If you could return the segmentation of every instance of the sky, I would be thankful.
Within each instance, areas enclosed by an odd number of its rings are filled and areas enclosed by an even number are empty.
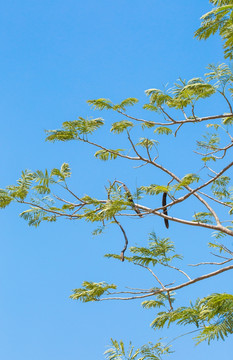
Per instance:
[[[77,193],[103,197],[106,181],[119,178],[132,188],[155,181],[150,168],[134,169],[131,163],[118,160],[114,162],[101,162],[93,157],[93,148],[75,142],[51,144],[45,141],[45,130],[59,128],[64,121],[74,120],[79,116],[96,116],[87,104],[85,100],[103,97],[118,102],[128,97],[137,97],[141,103],[146,102],[144,91],[149,88],[163,88],[167,83],[172,84],[180,76],[187,79],[204,75],[207,64],[223,62],[221,42],[217,36],[201,43],[192,37],[200,22],[200,17],[211,8],[207,0],[143,0],[125,1],[33,0],[9,0],[0,4],[1,70],[0,104],[1,112],[1,188],[14,183],[25,168],[33,170],[58,167],[65,162],[69,163],[73,173],[70,184]],[[154,310],[143,310],[139,302],[105,302],[84,304],[68,299],[72,289],[80,287],[83,281],[105,281],[133,287],[153,286],[151,279],[144,273],[125,263],[114,262],[103,257],[105,253],[120,251],[124,242],[118,228],[112,228],[101,237],[92,237],[93,224],[82,222],[60,221],[50,224],[43,223],[39,228],[28,227],[27,223],[17,215],[24,209],[14,205],[1,211],[0,292],[1,334],[0,358],[7,360],[29,360],[104,359],[103,353],[112,338],[127,342],[131,341],[137,346],[163,337],[165,342],[187,331],[181,327],[156,333],[149,326],[155,316]],[[203,260],[210,233],[200,230],[173,224],[168,233],[160,219],[149,218],[139,225],[134,221],[126,222],[130,245],[145,244],[147,234],[153,230],[160,236],[169,236],[176,244],[178,251],[197,262]],[[209,357],[213,360],[230,353],[230,340],[195,346],[191,335],[173,342],[175,353],[167,358],[183,360]],[[184,163],[189,173],[197,163],[189,161],[189,151],[198,132],[196,128],[188,128],[177,148],[172,139],[168,147],[162,147],[162,161],[183,175]],[[187,299],[205,296],[212,292],[232,292],[232,280],[228,274],[215,279],[211,279],[178,292],[178,304]],[[117,144],[117,140],[105,132],[96,135],[99,142]],[[221,104],[213,100],[205,111],[216,111]],[[114,117],[107,112],[101,115],[110,123]]]

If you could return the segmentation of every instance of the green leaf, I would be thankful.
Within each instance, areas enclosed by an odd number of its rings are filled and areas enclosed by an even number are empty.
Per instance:
[[[44,173],[40,170],[37,170],[34,174],[34,181],[40,185],[41,187],[48,188],[51,181],[53,182],[51,175],[49,175],[47,168]],[[46,189],[45,192],[46,194]],[[35,186],[34,188],[36,188]],[[48,190],[47,192],[49,192]]]
[[[148,149],[153,149],[151,148],[159,144],[159,142],[153,139],[144,138],[140,138],[138,144],[137,142],[136,146],[140,146]]]
[[[13,200],[14,199],[10,196],[9,196],[7,191],[2,189],[0,189],[0,208],[4,208],[10,204]]]
[[[227,176],[222,175],[215,180],[213,182],[211,188],[213,194],[220,200],[225,199],[223,198],[229,199],[230,197],[230,193],[227,189],[227,187],[230,181],[230,178]]]
[[[185,86],[180,94],[180,96],[184,97],[185,98],[190,97],[195,99],[196,100],[209,97],[215,93],[216,91],[215,87],[210,84],[206,83],[199,82],[199,80],[198,78],[198,82],[195,82],[196,79],[191,79],[186,86]]]
[[[66,204],[62,205],[62,208],[60,209],[65,210],[74,210],[75,208],[75,206],[71,204]]]
[[[67,131],[72,131],[74,135],[78,135],[79,136],[85,134],[91,134],[99,128],[104,125],[104,121],[102,118],[88,119],[87,119],[80,117],[79,116],[78,120],[68,121],[63,123],[63,128]]]
[[[197,214],[196,212],[193,216],[195,220],[192,221],[196,222],[212,224],[213,222],[212,220],[213,214],[208,212],[198,212]]]
[[[144,345],[140,348],[136,349],[135,350],[130,341],[128,348],[126,347],[122,341],[119,342],[115,340],[111,339],[111,343],[110,348],[105,351],[104,355],[107,360],[161,360],[161,355],[166,355],[171,353],[170,346],[163,345],[160,341],[154,344],[150,343]]]
[[[131,121],[123,120],[125,121],[116,122],[112,124],[112,127],[110,131],[115,133],[118,134],[122,133],[122,132],[130,127],[133,127],[134,125]]]
[[[220,253],[224,252],[227,253],[226,249],[225,248],[222,244],[214,243],[209,242],[208,245],[210,248],[214,248],[216,251],[216,248],[219,252]]]
[[[212,127],[216,130],[218,130],[220,126],[219,124],[207,124],[206,127],[208,128]]]
[[[92,235],[95,236],[102,234],[105,228],[105,226],[101,226],[103,227],[99,227],[92,232]]]
[[[100,216],[104,219],[109,220],[111,219],[119,212],[127,209],[127,202],[121,199],[118,199],[114,200],[109,200],[104,204],[102,204],[101,209],[98,214]]]
[[[97,206],[101,204],[99,200],[96,199],[89,196],[90,195],[85,195],[81,200],[88,204],[91,204]]]
[[[148,301],[144,301],[141,303],[142,307],[147,309],[154,308],[158,307],[158,308],[162,306],[165,306],[163,301],[151,300],[146,300]]]
[[[53,222],[57,220],[56,215],[47,215],[49,214],[45,211],[35,206],[36,207],[31,207],[30,209],[23,211],[20,215],[24,220],[28,221],[28,225],[38,227],[42,221],[44,221]]]
[[[150,121],[144,121],[146,122],[142,122],[141,125],[142,129],[146,128],[150,128],[149,129],[155,126],[155,123]]]
[[[169,95],[163,92],[159,89],[149,89],[145,91],[146,95],[150,97],[150,102],[152,105],[156,105],[156,107],[161,107],[162,105],[167,103],[171,98]]]
[[[47,130],[45,131],[47,135],[46,140],[47,141],[53,142],[58,141],[65,141],[76,140],[78,136],[79,135],[75,132],[70,130],[71,131],[59,130]]]
[[[149,195],[157,195],[165,192],[167,193],[172,188],[168,186],[164,186],[153,184],[152,184],[148,186],[141,186],[139,190]]]
[[[113,104],[109,99],[99,98],[100,99],[92,100],[88,100],[87,103],[92,106],[95,110],[108,110],[113,108]]]
[[[125,151],[122,149],[109,150],[101,149],[103,150],[99,150],[93,155],[97,158],[104,161],[110,160],[114,160],[118,157],[120,152]]]
[[[222,123],[225,125],[232,125],[233,123],[233,117],[226,117],[222,119]]]
[[[7,190],[9,196],[13,198],[23,200],[26,198],[34,178],[34,174],[28,170],[24,170],[26,171],[22,171],[22,173],[21,177],[17,182],[18,185],[13,185],[7,186],[6,190]]]
[[[73,290],[73,294],[69,297],[74,300],[79,300],[83,302],[96,301],[98,301],[101,296],[105,293],[107,293],[111,289],[115,289],[118,287],[114,284],[108,284],[105,282],[99,282],[99,283],[84,281],[82,285],[84,287],[75,289]]]
[[[205,133],[207,134],[203,135],[204,141],[197,141],[197,144],[198,148],[204,149],[208,151],[213,150],[217,150],[219,147],[220,139],[218,135],[219,134],[213,133]]]
[[[215,81],[214,86],[217,88],[221,87],[221,90],[224,94],[225,89],[227,84],[232,82],[233,80],[233,75],[231,70],[228,65],[227,65],[223,63],[218,65],[217,66],[213,64],[208,65],[207,68],[210,72],[205,74],[206,78],[208,82],[213,81]]]
[[[206,39],[213,35],[218,31],[224,42],[224,48],[225,58],[232,59],[233,55],[233,48],[232,25],[232,19],[233,5],[231,1],[227,0],[210,0],[216,7],[201,17],[202,21],[200,28],[196,31],[195,36],[199,39]]]
[[[191,173],[186,175],[181,179],[180,183],[177,184],[172,187],[177,191],[178,190],[184,189],[187,185],[188,186],[193,183],[196,182],[198,182],[200,179],[200,177],[196,174]]]
[[[170,261],[171,262],[175,258],[179,259],[183,258],[177,254],[175,254],[175,250],[174,245],[168,238],[162,238],[157,237],[155,233],[153,232],[149,234],[149,243],[148,247],[131,247],[130,252],[134,255],[129,259],[136,264],[140,264],[147,267],[151,263],[154,267],[158,263],[166,267]]]
[[[60,172],[64,179],[65,178],[70,177],[71,175],[71,171],[70,167],[68,163],[63,163],[61,166]]]
[[[199,334],[196,338],[197,344],[205,340],[209,342],[215,339],[224,339],[229,335],[233,333],[233,295],[224,293],[222,294],[212,294],[202,299],[197,299],[194,305],[187,307],[181,307],[169,312],[160,312],[154,320],[151,325],[155,329],[165,328],[165,326],[169,327],[172,323],[176,323],[178,325],[193,325],[199,330]]]
[[[46,133],[47,134],[46,141],[52,141],[50,142],[59,141],[63,141],[78,140],[80,136],[91,134],[99,128],[104,124],[104,122],[102,118],[89,119],[85,119],[79,116],[78,120],[68,121],[63,123],[62,125],[63,129],[59,130],[47,130]]]
[[[161,134],[165,134],[167,135],[172,134],[172,130],[170,128],[166,127],[165,127],[159,126],[161,127],[157,127],[154,131],[154,133]]]
[[[143,107],[143,109],[151,111],[160,112],[160,109],[158,107],[151,104],[144,104]]]
[[[113,110],[124,110],[125,112],[125,108],[128,106],[132,106],[136,104],[137,102],[138,104],[138,99],[134,98],[130,98],[132,97],[128,98],[124,100],[119,104],[113,106]]]
[[[51,191],[49,188],[43,185],[37,185],[31,188],[33,189],[39,194],[49,194]]]
[[[201,160],[206,163],[209,161],[214,161],[215,163],[216,159],[214,156],[206,156],[201,159]]]

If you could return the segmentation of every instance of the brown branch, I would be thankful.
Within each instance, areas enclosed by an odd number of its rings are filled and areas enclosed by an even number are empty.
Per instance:
[[[188,117],[185,112],[183,108],[181,110],[185,118],[185,120],[188,120]]]
[[[196,197],[202,202],[213,215],[215,219],[217,224],[220,226],[221,224],[219,219],[217,215],[207,202],[203,199],[202,200],[201,196],[195,193],[196,192],[200,189],[208,185],[220,176],[224,172],[233,165],[233,162],[232,162],[220,172],[217,174],[215,178],[213,178],[204,184],[199,187],[195,189],[193,189],[186,185],[186,189],[189,190],[189,193],[182,197],[174,201],[170,204],[167,206],[171,206],[184,200],[194,193],[195,198]],[[141,160],[147,163],[149,163],[155,166],[164,172],[168,174],[173,178],[179,182],[181,182],[181,180],[170,171],[155,162],[145,158],[140,155],[137,151],[130,137],[129,132],[127,132],[128,134],[128,138],[135,152],[138,156],[139,157],[132,157],[118,153],[118,156],[132,160]],[[116,154],[116,152],[112,150],[110,150],[104,147],[97,144],[84,139],[80,139],[80,140],[88,143],[115,154]]]
[[[184,200],[193,194],[196,197],[201,201],[212,214],[214,216],[215,220],[218,225],[221,225],[220,221],[216,213],[215,212],[205,200],[199,195],[195,193],[195,192],[203,187],[207,186],[210,183],[216,179],[224,172],[230,167],[233,165],[233,162],[226,167],[218,174],[217,174],[215,178],[213,178],[204,184],[199,187],[195,189],[190,188],[189,186],[185,186],[185,187],[189,192],[189,193],[167,205],[166,207],[171,206]],[[180,183],[182,181],[177,176],[167,169],[161,165],[155,162],[141,156],[136,149],[134,144],[129,134],[129,132],[127,132],[128,136],[128,138],[135,152],[140,159],[141,160],[145,162],[155,166],[172,177],[174,179]],[[163,208],[158,208],[161,209],[165,209],[165,207],[161,207]]]
[[[64,216],[70,218],[76,218],[76,219],[79,217],[75,216],[74,216],[70,214],[64,213],[49,209],[45,208],[40,205],[29,202],[22,200],[16,200],[17,202],[29,205],[35,208],[41,209],[42,210],[46,212],[52,213],[58,216]]]
[[[160,110],[165,114],[172,123],[173,123],[177,122],[164,110],[162,106],[159,106]]]
[[[170,126],[178,124],[192,123],[218,119],[225,118],[232,116],[232,113],[219,115],[215,115],[204,117],[196,117],[194,114],[194,119],[186,118],[188,119],[182,120],[173,120],[173,122],[171,123],[166,123],[150,121],[134,117],[127,114],[122,111],[118,110],[117,110],[120,114],[126,117],[139,122],[148,123],[155,125],[164,126]]]
[[[218,225],[221,226],[220,222],[215,212],[214,211],[206,201],[197,194],[195,193],[197,192],[201,189],[207,186],[217,179],[218,178],[226,171],[231,167],[233,166],[233,162],[229,164],[220,171],[217,175],[198,187],[194,189],[190,188],[189,186],[185,186],[188,191],[189,189],[189,193],[181,197],[166,205],[166,207],[169,207],[174,205],[183,201],[192,195],[193,195],[199,199],[207,208],[213,215]],[[174,174],[173,173],[162,166],[154,162],[152,164],[164,172],[168,174],[172,177],[179,182],[181,182],[181,180]],[[164,207],[160,208],[154,210],[164,209]]]
[[[208,278],[218,275],[226,271],[233,269],[233,265],[232,265],[225,267],[216,271],[212,272],[208,274],[203,275],[183,284],[175,286],[169,289],[169,291],[174,291],[190,285],[192,284]],[[163,292],[162,290],[159,292]]]
[[[110,300],[131,300],[143,298],[153,296],[157,294],[162,293],[167,291],[171,292],[172,291],[178,290],[185,287],[195,283],[206,279],[220,274],[226,271],[231,270],[233,269],[233,265],[232,265],[225,267],[216,271],[212,272],[208,274],[203,275],[192,280],[181,284],[179,285],[164,289],[155,290],[148,294],[139,296],[129,297],[119,297],[105,298],[99,299],[99,301]]]
[[[75,204],[70,202],[66,200],[61,198],[58,196],[54,194],[53,195],[54,197],[60,201],[73,206],[73,207],[77,207],[81,205],[79,204]]]
[[[85,202],[81,199],[71,191],[68,187],[69,186],[66,186],[62,188],[66,189],[72,196],[73,196],[79,201],[83,203]]]
[[[233,146],[233,145],[232,141],[231,143],[227,145],[223,148],[219,148],[214,150],[207,153],[203,153],[196,151],[193,152],[195,153],[202,156],[207,156],[212,155],[220,151],[223,151],[223,155],[221,157],[213,156],[217,159],[222,159],[225,155],[227,150]]]
[[[97,147],[106,151],[113,154],[118,156],[124,158],[131,160],[142,160],[139,158],[133,157],[127,156],[129,155],[124,155],[115,151],[116,150],[111,150],[107,148],[97,144],[88,140],[79,138],[80,141],[84,142]]]
[[[180,124],[177,128],[174,134],[175,138],[177,134],[177,133],[183,124]]]
[[[126,117],[136,121],[145,123],[156,124],[154,121],[150,121],[134,117],[129,115],[118,109],[117,112]]]
[[[192,113],[193,117],[195,120],[196,121],[201,121],[199,120],[198,120],[196,116],[195,117],[194,109],[194,105],[192,105],[191,108]]]
[[[138,296],[126,297],[116,297],[102,298],[95,301],[98,301],[113,300],[131,300],[145,298],[150,296],[154,296],[155,294],[155,293],[152,289],[152,292],[147,294]]]
[[[228,258],[218,254],[216,254],[212,252],[210,252],[210,254],[216,257],[228,260]],[[231,255],[233,255],[232,253]]]
[[[226,94],[222,91],[220,91],[218,90],[221,95],[223,96],[227,103],[229,107],[231,114],[232,116],[233,114],[233,112],[231,104],[228,99],[225,95]]]
[[[122,293],[129,294],[136,294],[134,295],[141,294],[146,294],[151,293],[151,289],[147,289],[149,290],[139,291],[128,291],[112,292],[107,293],[111,295],[124,294]]]
[[[181,273],[185,276],[190,280],[192,279],[186,274],[188,273],[186,273],[182,270],[174,266],[167,264],[162,263],[161,265],[171,268],[175,270],[176,270]]]
[[[142,205],[137,204],[138,207],[143,210],[148,212],[148,214],[154,214],[159,216],[163,218],[167,218],[169,220],[177,222],[184,224],[193,226],[197,226],[206,228],[218,231],[221,231],[231,236],[233,236],[233,231],[230,230],[221,225],[216,225],[203,223],[199,222],[195,222],[169,216],[162,213],[153,209],[151,209]],[[144,214],[143,214],[141,215],[146,215]]]
[[[192,267],[203,265],[222,265],[229,262],[233,260],[233,258],[229,259],[228,259],[222,262],[201,262],[197,264],[189,264],[189,266],[194,266]]]
[[[232,206],[226,203],[214,198],[207,194],[203,192],[199,191],[198,191],[199,193],[207,197],[213,201],[214,201],[224,206],[226,206],[232,208]]]
[[[116,218],[117,217],[113,216],[115,222],[120,228],[123,234],[125,241],[125,245],[121,252],[121,253],[120,257],[122,262],[124,261],[124,254],[127,248],[128,244],[128,239],[126,233],[124,229],[120,223]]]
[[[166,290],[165,286],[163,284],[150,268],[146,266],[139,263],[135,263],[133,264],[144,268],[148,270],[157,281],[161,286],[164,290]]]

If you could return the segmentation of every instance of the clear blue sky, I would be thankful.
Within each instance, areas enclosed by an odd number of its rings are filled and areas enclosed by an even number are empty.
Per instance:
[[[193,32],[199,27],[199,17],[210,9],[208,0],[133,0],[101,1],[59,0],[9,0],[0,3],[1,67],[0,107],[1,111],[1,187],[14,183],[23,169],[40,169],[58,167],[64,162],[70,163],[73,173],[71,187],[81,194],[102,195],[108,179],[120,178],[133,187],[147,181],[146,176],[151,176],[148,171],[136,171],[128,162],[102,163],[93,157],[93,150],[78,143],[52,144],[44,142],[44,129],[59,128],[63,121],[72,120],[79,116],[93,115],[86,103],[87,99],[107,97],[117,102],[131,95],[145,101],[144,89],[161,86],[176,80],[179,76],[190,78],[203,75],[207,63],[223,61],[220,39],[214,38],[202,43],[193,38]],[[108,232],[102,237],[91,238],[92,225],[79,222],[59,221],[55,224],[43,224],[37,229],[31,228],[17,215],[23,209],[13,206],[1,212],[0,289],[1,337],[0,358],[6,360],[65,360],[70,358],[86,360],[103,359],[103,353],[111,337],[141,345],[148,341],[156,341],[160,336],[171,338],[185,331],[181,328],[156,334],[148,327],[153,318],[153,311],[143,310],[139,303],[120,303],[114,302],[82,304],[68,299],[72,289],[80,286],[83,280],[104,281],[134,286],[153,286],[146,274],[125,264],[119,264],[103,258],[106,252],[119,252],[123,241],[117,227]],[[145,242],[145,235],[154,229],[161,236],[170,236],[172,241],[177,241],[178,251],[190,256],[190,242],[192,242],[192,255],[198,261],[204,260],[200,254],[210,235],[201,231],[185,228],[174,225],[168,233],[159,227],[162,221],[149,219],[140,226],[132,222],[128,225],[129,237],[132,244]],[[205,344],[195,348],[190,336],[173,344],[177,352],[170,359],[187,360],[210,358],[216,360],[230,353],[230,341],[215,343],[209,347]],[[203,296],[216,291],[232,291],[232,278],[227,275],[219,278],[216,290],[216,280],[210,280],[179,293],[178,298],[195,298],[196,294]],[[182,162],[172,164],[167,153],[167,162],[178,169]],[[183,161],[187,160],[184,148],[179,148]],[[107,134],[101,134],[98,139],[105,142]],[[106,113],[105,118],[111,120],[111,113]]]

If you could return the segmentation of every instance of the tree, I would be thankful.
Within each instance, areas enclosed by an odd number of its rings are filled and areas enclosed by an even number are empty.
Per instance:
[[[227,64],[213,65],[207,66],[207,72],[204,78],[196,77],[187,81],[180,79],[168,90],[152,89],[146,90],[148,101],[143,107],[149,118],[138,118],[127,111],[128,107],[135,106],[139,101],[135,98],[128,98],[115,105],[110,99],[89,100],[88,103],[97,111],[110,111],[121,117],[111,125],[110,132],[119,136],[120,148],[113,148],[92,139],[93,134],[104,127],[104,120],[100,117],[88,119],[81,117],[77,120],[64,122],[61,129],[47,131],[47,142],[76,140],[96,147],[95,157],[103,161],[120,159],[129,161],[137,166],[151,167],[153,173],[147,183],[139,186],[135,193],[119,178],[110,181],[106,187],[106,199],[98,199],[90,195],[82,196],[70,189],[68,180],[71,175],[70,165],[63,163],[60,169],[55,168],[50,171],[24,171],[16,184],[0,191],[0,206],[4,208],[13,202],[30,206],[20,214],[30,225],[37,226],[43,221],[54,222],[60,217],[75,220],[83,220],[99,224],[94,234],[101,234],[109,225],[117,225],[122,234],[125,244],[120,254],[107,254],[106,257],[128,262],[146,270],[157,284],[147,289],[135,289],[117,290],[116,284],[98,283],[84,281],[82,287],[75,289],[70,298],[85,302],[94,301],[143,299],[142,307],[160,309],[151,326],[157,330],[173,323],[184,325],[191,324],[197,332],[196,342],[209,341],[225,337],[232,333],[233,325],[232,311],[233,305],[233,295],[225,293],[215,293],[198,300],[189,306],[176,307],[174,292],[233,269],[233,265],[229,265],[233,259],[233,253],[229,246],[229,236],[233,235],[231,216],[233,212],[233,202],[230,173],[233,163],[230,155],[233,142],[231,131],[233,115],[230,97],[233,93],[233,73]],[[215,241],[209,241],[209,247],[220,260],[214,261],[202,261],[192,265],[191,269],[207,265],[219,266],[217,270],[197,275],[195,269],[187,271],[186,265],[180,266],[178,261],[184,261],[181,255],[176,253],[174,243],[167,238],[160,238],[156,232],[149,233],[148,246],[132,246],[128,249],[127,227],[123,226],[123,219],[135,218],[141,221],[145,218],[156,216],[162,218],[167,229],[172,221],[183,226],[187,225],[193,228],[201,228],[215,237]],[[203,23],[195,35],[201,39],[207,38],[219,30],[220,36],[224,39],[225,57],[232,58],[232,1],[216,1],[210,2],[215,6],[211,12],[203,16]],[[160,147],[168,148],[170,144],[187,144],[187,139],[182,130],[191,126],[198,126],[200,137],[197,141],[197,150],[194,155],[190,155],[190,164],[184,166],[182,176],[178,176],[172,169],[167,167]],[[127,353],[122,342],[112,341],[112,346],[106,353],[107,359],[157,359],[170,352],[170,347],[159,342],[155,344],[147,344],[135,350],[131,344]],[[208,107],[208,99],[213,96],[221,96],[225,103],[224,109],[217,114],[201,114],[200,104],[205,103]],[[165,283],[156,272],[159,267],[171,269],[184,277],[182,282],[178,277],[175,284],[170,284],[170,278]],[[178,162],[175,150],[168,155]],[[190,167],[195,167],[196,171],[189,172]],[[122,142],[126,148],[121,148]]]

